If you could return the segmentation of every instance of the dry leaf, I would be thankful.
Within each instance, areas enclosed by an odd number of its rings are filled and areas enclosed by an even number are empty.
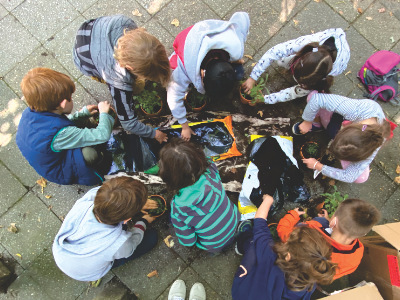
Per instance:
[[[42,177],[40,179],[35,182],[40,186],[41,186],[41,192],[43,195],[44,189],[44,187],[48,186],[47,185],[47,180]]]
[[[158,273],[157,270],[155,270],[153,271],[148,274],[147,275],[148,279],[149,278],[156,276],[158,277]]]
[[[41,220],[39,216],[38,218],[38,222],[41,222]]]
[[[253,67],[258,63],[255,62],[251,64],[251,67]]]
[[[168,246],[167,247],[171,248],[173,246],[173,242],[171,239],[171,241],[169,240],[173,237],[170,235],[169,235],[164,239],[164,243]],[[172,246],[171,244],[172,242]]]
[[[358,13],[362,14],[363,12],[362,8],[358,7],[360,8],[357,8]]]
[[[231,168],[229,171],[234,174],[236,174],[237,170],[236,168]]]
[[[313,30],[311,30],[311,33],[314,34],[316,32]]]
[[[395,176],[394,182],[395,182],[400,185],[400,176],[396,177]]]
[[[258,111],[257,114],[260,115],[261,119],[263,116],[263,111]]]
[[[400,174],[400,165],[398,165],[396,169],[396,173],[399,174]]]
[[[366,17],[366,19],[370,21],[370,20],[374,19],[371,17]]]
[[[349,71],[345,73],[345,77],[346,76],[352,73],[352,71]]]
[[[390,11],[389,14],[392,18],[393,14],[392,11],[391,13]]]
[[[142,15],[139,11],[138,9],[134,9],[136,10],[132,11],[132,14],[135,16],[141,17]]]
[[[379,164],[383,167],[381,168],[385,168],[385,166],[384,162],[380,161],[379,160]]]
[[[22,255],[18,253],[16,254],[15,255],[22,259]]]
[[[391,42],[394,43],[395,41],[393,37],[394,36],[390,37]]]
[[[378,10],[379,13],[383,13],[387,10],[383,7],[379,9]]]
[[[45,195],[45,198],[48,199],[52,198],[52,196],[50,195]]]
[[[49,205],[48,208],[49,212],[52,208],[52,205]]]
[[[253,60],[253,57],[250,55],[245,54],[244,57],[248,58],[252,60]]]
[[[315,0],[313,1],[319,3],[321,0]]]
[[[180,23],[178,19],[173,19],[171,22],[171,24],[176,26],[177,28],[180,24]]]
[[[171,249],[174,245],[174,241],[172,239],[170,242],[170,247]]]
[[[10,223],[10,225],[7,229],[9,232],[16,233],[18,232],[18,228],[16,227],[16,223]]]
[[[298,20],[293,19],[294,25],[297,26],[299,22]]]
[[[335,184],[335,180],[331,179],[329,182],[330,187],[331,186],[334,186]]]
[[[341,15],[343,15],[343,11],[340,10],[339,13]]]

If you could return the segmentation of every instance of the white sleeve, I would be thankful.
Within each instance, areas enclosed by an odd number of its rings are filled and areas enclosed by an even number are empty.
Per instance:
[[[285,102],[290,101],[294,99],[308,95],[308,94],[312,91],[303,89],[298,85],[291,87],[282,90],[278,92],[267,95],[264,96],[264,102],[267,104],[274,104],[280,102]]]
[[[167,100],[168,104],[173,116],[178,120],[179,124],[183,124],[183,123],[187,122],[186,115],[186,109],[184,105],[184,97],[186,93],[191,82],[182,68],[178,64],[178,66],[172,73],[172,78],[167,88]]]
[[[131,235],[122,245],[117,251],[114,255],[114,259],[126,258],[130,256],[131,256],[143,239],[144,233],[146,229],[146,225],[143,221],[140,221],[136,222],[133,228],[128,231],[132,234]]]

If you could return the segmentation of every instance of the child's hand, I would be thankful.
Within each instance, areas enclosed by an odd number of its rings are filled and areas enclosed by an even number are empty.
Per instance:
[[[242,89],[245,93],[249,93],[250,91],[254,86],[256,82],[253,78],[249,77],[242,85]]]
[[[98,105],[88,105],[86,106],[91,116],[92,115],[93,115],[98,112]]]
[[[167,142],[168,139],[167,134],[159,130],[156,130],[155,138],[160,144],[164,142]]]
[[[269,203],[268,204],[268,205],[272,205],[274,200],[273,197],[267,194],[264,194],[263,197],[263,202]]]
[[[103,101],[98,104],[98,109],[100,113],[108,113],[110,109],[110,103],[107,101]]]
[[[148,221],[148,223],[152,223],[156,218],[147,214],[145,216],[144,214],[142,218]]]
[[[244,64],[244,59],[241,59],[231,62],[233,64]]]
[[[149,199],[148,198],[145,204],[142,208],[141,212],[144,214],[148,214],[148,210],[155,209],[159,208],[158,207],[158,205],[156,201]]]
[[[302,134],[308,133],[312,128],[312,122],[307,121],[303,121],[303,123],[302,121],[300,125],[299,123],[299,129]]]
[[[181,138],[186,141],[189,141],[191,137],[192,133],[194,135],[196,135],[189,126],[188,123],[188,122],[182,124]]]
[[[298,214],[300,216],[306,213],[305,212],[304,210],[302,211],[299,210],[299,208],[295,208],[294,211],[296,211]]]
[[[259,207],[256,213],[255,218],[258,218],[267,219],[268,214],[271,206],[272,206],[274,200],[273,197],[267,194],[263,195],[263,201]]]
[[[330,218],[328,213],[326,209],[322,209],[322,212],[324,213],[318,213],[319,218],[320,217],[323,217],[329,221],[330,221]]]
[[[303,163],[310,169],[321,171],[323,166],[319,161],[314,158],[310,158],[306,159],[302,159]]]

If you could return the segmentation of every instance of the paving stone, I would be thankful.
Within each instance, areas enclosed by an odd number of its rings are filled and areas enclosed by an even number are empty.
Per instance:
[[[9,283],[12,278],[13,275],[11,270],[4,264],[2,260],[0,260],[0,288],[5,290],[7,288],[7,284]]]
[[[156,37],[163,44],[166,49],[167,55],[170,56],[173,52],[173,46],[174,38],[158,21],[153,18],[150,21],[143,25],[143,26],[148,32]]]
[[[0,204],[0,215],[4,214],[11,207],[20,199],[27,193],[27,189],[0,163],[0,178],[2,178],[2,182],[0,186],[0,193],[1,197]]]
[[[366,91],[364,89],[361,84],[356,84],[356,86],[347,96],[347,97],[357,99],[364,99],[365,97],[364,95]]]
[[[102,279],[98,287],[93,287],[93,288],[88,285],[87,287],[77,299],[78,300],[92,300],[99,294],[103,291],[103,289],[107,287],[112,284],[118,283],[120,282],[116,276],[111,272],[108,272]]]
[[[0,20],[5,17],[8,13],[8,11],[3,7],[5,6],[0,5]]]
[[[84,186],[80,185],[61,185],[51,182],[47,182],[47,185],[44,189],[44,194],[41,193],[41,188],[39,185],[35,185],[32,190],[44,203],[48,208],[51,206],[51,210],[62,220],[73,206],[77,200],[84,196],[84,194],[88,191],[93,187]],[[51,196],[50,198],[46,198],[46,196]]]
[[[98,104],[98,102],[92,95],[88,93],[84,87],[78,82],[75,82],[76,89],[75,92],[72,97],[73,101],[73,108],[72,113],[81,110],[84,106],[89,105],[94,105]],[[103,100],[101,101],[108,100],[111,102],[111,99],[109,99],[109,97],[111,98],[110,93],[108,91],[104,91],[104,93],[102,96]]]
[[[34,260],[29,268],[25,273],[34,279],[45,293],[49,295],[53,299],[61,299],[66,300],[71,299],[76,299],[87,287],[87,283],[85,282],[74,280],[63,273],[57,266],[55,262],[51,250],[47,249]]]
[[[380,209],[381,215],[380,225],[381,224],[396,222],[400,222],[400,188],[397,188],[397,189],[389,199],[384,203]]]
[[[80,16],[74,20],[67,26],[60,31],[51,38],[47,40],[44,46],[55,59],[74,77],[79,78],[82,74],[75,65],[73,61],[72,52],[74,46],[75,38],[76,33],[78,29],[85,20],[82,16]]]
[[[349,1],[325,0],[327,1],[324,2],[326,2],[338,13],[349,22],[352,22],[361,14],[357,11],[360,9],[364,12],[368,7],[374,0],[351,1]]]
[[[234,12],[239,11],[244,11],[248,13],[250,18],[250,31],[247,37],[247,43],[257,50],[275,34],[276,34],[283,25],[283,23],[279,21],[279,13],[273,9],[267,0],[256,1],[256,2],[249,0],[244,0],[237,6],[228,13],[224,19],[229,19]]]
[[[311,34],[313,32],[317,32],[325,30],[331,28],[341,28],[344,30],[350,25],[342,17],[334,13],[332,9],[324,2],[319,2],[311,1],[308,5],[293,18],[293,23],[295,26],[301,33],[301,35]],[[325,22],[325,20],[329,20],[329,22]]]
[[[83,13],[96,2],[98,1],[96,0],[68,0],[75,8],[75,9],[81,13]]]
[[[0,28],[7,28],[7,30],[1,30],[0,35],[0,40],[7,41],[0,44],[0,53],[2,53],[2,62],[0,65],[0,76],[3,76],[12,68],[19,62],[21,61],[28,55],[37,47],[39,46],[39,42],[29,33],[13,15],[9,14],[0,21]],[[25,41],[22,47],[21,41]],[[19,51],[15,51],[16,48]]]
[[[22,155],[19,149],[16,144],[16,135],[14,134],[11,138],[10,142],[4,146],[0,147],[0,159],[6,167],[10,169],[15,177],[19,179],[22,184],[28,187],[32,187],[40,177],[27,161]]]
[[[112,281],[110,282],[105,286],[104,287],[101,292],[97,293],[94,298],[90,299],[97,300],[136,300],[137,298],[132,292],[115,277],[114,277]]]
[[[388,13],[392,12],[396,18],[400,20],[400,2],[398,1],[381,1],[383,0],[377,2],[381,4],[381,7],[385,7]]]
[[[396,124],[400,125],[400,112],[396,114],[393,118],[393,120]]]
[[[356,84],[351,80],[345,74],[341,74],[335,77],[334,78],[334,82],[330,90],[332,94],[337,94],[345,96],[349,95],[356,87]],[[346,73],[346,72],[347,71],[343,72]]]
[[[370,166],[370,170],[371,170],[368,181],[364,183],[350,183],[352,184],[337,181],[336,184],[339,191],[343,194],[348,194],[350,198],[357,198],[365,200],[375,205],[379,210],[387,199],[392,195],[396,188],[396,184],[377,166],[373,162]]]
[[[234,275],[240,263],[242,257],[236,254],[234,250],[233,251],[234,246],[233,245],[219,255],[212,257],[208,253],[204,253],[192,263],[191,268],[201,276],[219,295],[223,299],[231,299],[231,289]]]
[[[35,300],[50,300],[55,299],[49,296],[35,280],[35,279],[30,276],[26,274],[23,274],[17,278],[10,286],[6,295],[0,295],[0,299],[14,299]]]
[[[150,19],[151,15],[139,5],[136,1],[132,0],[122,0],[117,2],[112,0],[105,0],[103,1],[98,1],[86,11],[83,14],[86,19],[90,19],[97,18],[103,16],[107,16],[111,15],[120,14],[124,15],[134,20],[134,21],[138,26],[142,26],[145,23]],[[136,9],[143,15],[139,17],[133,15],[132,12]]]
[[[379,151],[374,161],[389,177],[393,180],[400,175],[395,172],[398,165],[400,165],[400,158],[399,154],[400,150],[400,129],[398,128],[394,131],[394,135],[392,139],[385,143]]]
[[[307,4],[312,0],[306,0],[288,1],[276,0],[272,0],[268,2],[270,3],[270,4],[278,13],[279,11],[279,21],[284,22],[288,21],[302,9]]]
[[[240,0],[233,0],[228,2],[223,0],[204,0],[205,3],[221,18],[222,18],[227,15],[228,11],[232,9],[242,1]],[[241,10],[236,10],[239,11]]]
[[[106,100],[111,102],[112,104],[112,98],[107,85],[96,81],[87,76],[81,76],[78,81],[85,90],[94,98],[96,102],[106,101]]]
[[[202,283],[205,288],[206,292],[206,295],[207,299],[211,299],[216,300],[222,299],[205,280],[201,277],[203,275],[201,274],[197,274],[192,268],[188,267],[189,268],[186,268],[184,272],[179,275],[175,280],[180,279],[184,281],[186,285],[186,293],[187,297],[189,296],[191,288],[193,284],[198,282]],[[170,288],[169,286],[164,292],[158,299],[159,300],[163,300],[168,299],[168,296]]]
[[[394,16],[390,16],[388,11],[384,13],[379,13],[378,10],[383,6],[377,1],[370,6],[356,21],[353,25],[356,29],[378,49],[382,50],[386,49],[387,50],[393,47],[393,45],[399,41],[400,37],[400,33],[398,29],[400,26],[400,21]],[[373,18],[369,20],[367,18]]]
[[[20,87],[20,83],[22,79],[29,70],[38,67],[44,67],[52,69],[65,74],[69,76],[68,72],[65,69],[46,49],[40,46],[7,74],[4,78],[4,81],[13,89],[15,93],[21,97],[23,96]]]
[[[48,210],[47,208],[33,193],[29,192],[5,214],[0,218],[0,222],[3,227],[0,233],[0,242],[11,254],[15,256],[19,263],[26,269],[44,249],[51,247],[52,242],[61,225],[61,221],[57,219],[55,215]],[[12,233],[6,230],[10,223],[15,223],[18,229],[18,233]],[[20,253],[21,257],[15,255]]]
[[[160,236],[158,245],[149,253],[139,258],[113,270],[113,273],[118,276],[121,281],[133,291],[138,294],[140,299],[146,300],[155,299],[165,290],[170,286],[175,279],[186,267],[185,263],[171,251],[170,251],[162,241]],[[158,270],[158,277],[156,276],[148,279],[146,275],[154,270]]]
[[[137,2],[141,4],[147,11],[149,14],[153,15],[160,11],[163,7],[171,1],[172,0],[137,0]]]
[[[388,117],[391,119],[393,119],[395,115],[397,115],[400,111],[400,106],[396,106],[390,103],[391,102],[387,102],[379,100],[378,101],[378,102],[381,106],[387,117]]]
[[[16,17],[39,41],[43,42],[57,32],[69,24],[74,19],[79,15],[78,11],[66,0],[50,0],[44,1],[26,0],[12,12]],[[36,29],[40,28],[40,30]]]
[[[169,31],[174,38],[177,35],[183,30],[188,27],[193,25],[198,22],[209,19],[219,19],[217,15],[206,5],[202,2],[198,1],[182,1],[174,0],[169,3],[166,7],[155,16],[155,19],[159,21],[159,23],[163,25],[165,29]],[[177,18],[181,24],[177,27],[170,22]]]
[[[23,2],[25,1],[23,0],[0,0],[0,3],[9,11],[11,11]]]
[[[2,261],[3,261],[12,272],[15,275],[13,276],[18,276],[22,274],[25,270],[16,260],[14,256],[9,253],[6,248],[4,248],[0,243],[0,253]]]

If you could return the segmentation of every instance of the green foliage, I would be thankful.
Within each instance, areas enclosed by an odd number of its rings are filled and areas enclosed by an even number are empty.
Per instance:
[[[261,77],[260,78],[257,84],[250,90],[249,94],[242,93],[243,97],[244,95],[246,99],[251,100],[251,103],[254,104],[262,102],[264,102],[264,96],[262,92],[265,88],[267,94],[270,94],[269,90],[266,88],[266,84],[268,80],[268,74],[266,74],[265,79]],[[250,96],[251,99],[248,98],[247,95]]]
[[[314,143],[308,143],[304,146],[303,150],[303,154],[305,157],[305,154],[310,157],[307,158],[313,157],[311,158],[319,158],[319,156],[320,148],[318,144]]]
[[[144,89],[141,94],[133,96],[133,98],[137,103],[135,104],[135,108],[140,108],[140,107],[148,113],[150,114],[155,113],[158,111],[161,105],[160,102],[161,101],[156,90],[155,90],[157,87],[157,83],[152,83],[152,90]]]
[[[187,96],[187,100],[189,104],[192,108],[198,108],[203,106],[203,105],[207,100],[207,96],[200,93],[194,88],[192,88],[189,92]]]
[[[334,184],[333,189],[334,189],[333,193],[325,193],[320,195],[326,197],[325,199],[325,203],[324,207],[327,211],[330,217],[332,217],[332,216],[338,207],[340,203],[347,199],[349,194],[345,194],[343,197],[342,195],[338,190],[336,186]]]
[[[157,202],[158,208],[149,210],[148,213],[152,216],[157,216],[161,214],[167,209],[165,203],[162,198],[158,197],[151,197],[148,199],[156,201]]]

